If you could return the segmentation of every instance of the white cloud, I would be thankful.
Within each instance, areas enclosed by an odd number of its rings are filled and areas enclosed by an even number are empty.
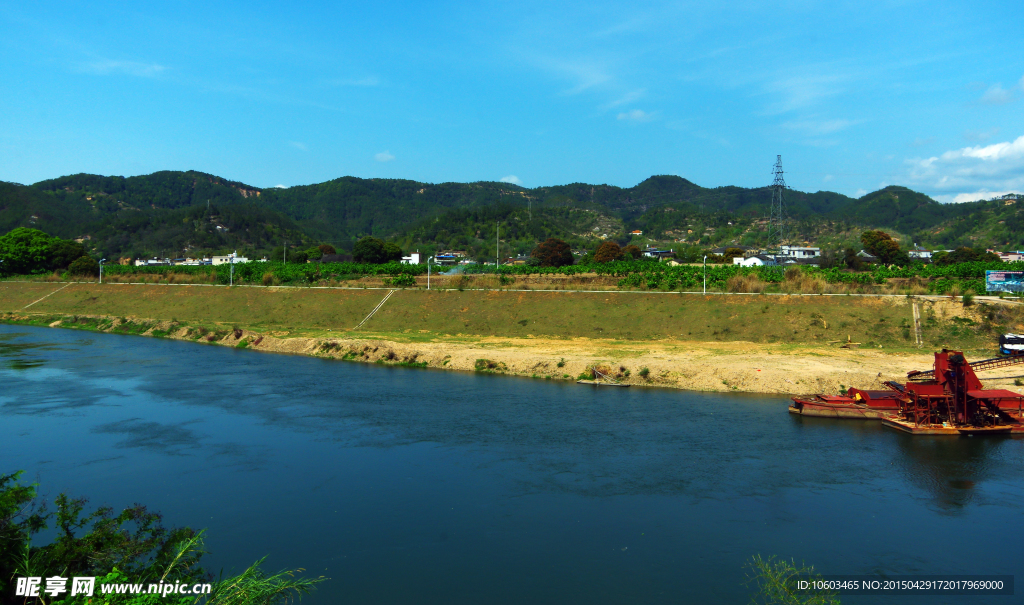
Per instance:
[[[103,60],[90,63],[82,66],[81,70],[86,73],[90,73],[98,75],[123,74],[141,77],[155,77],[168,68],[164,66],[156,64],[151,64],[129,61],[125,61]]]
[[[379,162],[388,162],[394,160],[395,156],[390,153],[388,150],[378,153],[374,155],[375,160]]]
[[[833,175],[829,174],[828,174],[824,176],[822,180],[824,182],[828,182],[834,179]]]
[[[985,146],[981,145],[948,151],[939,156],[908,160],[909,168],[908,177],[912,184],[941,193],[934,198],[955,201],[960,194],[976,195],[987,192],[1024,191],[1024,135],[1015,140],[997,143]]]
[[[630,111],[619,113],[616,119],[637,122],[645,122],[650,120],[653,118],[653,114],[639,109],[635,109]]]
[[[1001,83],[997,83],[988,88],[981,98],[981,102],[986,104],[999,105],[1010,102],[1013,98],[1011,91],[1002,88]]]
[[[945,203],[960,203],[983,200],[989,200],[1010,193],[1020,193],[1015,191],[988,191],[983,189],[972,193],[963,193],[952,195],[939,195],[933,196],[935,200]]]
[[[500,182],[518,185],[522,184],[521,180],[517,176],[513,175],[508,175],[501,178]]]
[[[277,184],[279,185],[275,185],[274,188],[281,189],[287,189],[288,187],[282,184]]]
[[[862,197],[868,193],[868,191],[864,189],[857,189],[855,193],[855,197],[858,198]]]
[[[306,144],[299,142],[293,141],[289,141],[288,144],[300,150],[304,151],[308,151],[308,148]]]

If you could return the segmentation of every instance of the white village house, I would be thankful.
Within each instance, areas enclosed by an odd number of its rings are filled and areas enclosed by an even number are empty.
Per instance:
[[[775,259],[767,255],[756,255],[745,258],[737,257],[733,257],[733,264],[746,267],[761,266],[777,266],[778,264]]]
[[[817,247],[806,247],[787,245],[782,245],[781,247],[779,256],[795,259],[806,259],[818,257],[821,255],[821,250]]]

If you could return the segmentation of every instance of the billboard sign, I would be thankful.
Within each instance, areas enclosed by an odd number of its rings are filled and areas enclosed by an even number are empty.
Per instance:
[[[1024,292],[1024,271],[986,271],[986,291],[993,292],[1003,291],[1004,292]]]

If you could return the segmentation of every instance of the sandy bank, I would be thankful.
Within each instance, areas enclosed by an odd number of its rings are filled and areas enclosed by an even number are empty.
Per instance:
[[[412,366],[459,371],[479,371],[544,379],[573,380],[595,366],[624,383],[702,391],[790,394],[813,392],[836,392],[845,386],[881,387],[881,381],[903,379],[907,370],[929,368],[932,360],[930,353],[889,353],[882,350],[843,349],[742,342],[716,342],[662,341],[643,343],[623,343],[583,338],[567,340],[500,338],[422,342],[407,342],[378,338],[355,338],[344,334],[336,338],[290,337],[243,329],[214,332],[170,322],[143,323],[138,320],[93,317],[89,329],[113,333],[134,333],[220,346],[239,347],[255,351],[295,354],[357,362]],[[50,327],[83,328],[83,318],[72,316],[49,323]],[[33,316],[11,315],[7,321],[14,323],[30,321]],[[1013,385],[1010,377],[999,386]]]

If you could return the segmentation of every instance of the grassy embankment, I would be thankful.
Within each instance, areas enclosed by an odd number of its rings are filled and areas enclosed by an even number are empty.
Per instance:
[[[924,348],[915,345],[911,298],[765,296],[708,296],[628,293],[435,291],[397,290],[380,310],[360,328],[355,328],[387,293],[381,290],[71,284],[0,282],[0,321],[163,336],[253,348],[386,363],[501,372],[571,380],[595,364],[628,381],[705,389],[783,392],[829,388],[876,378],[878,373],[891,378],[920,365],[927,368],[929,351],[943,347],[965,349],[974,357],[991,355],[1000,330],[1021,330],[1024,314],[1020,308],[1000,305],[965,306],[951,301],[919,301]],[[858,349],[839,349],[847,339],[863,344]]]

